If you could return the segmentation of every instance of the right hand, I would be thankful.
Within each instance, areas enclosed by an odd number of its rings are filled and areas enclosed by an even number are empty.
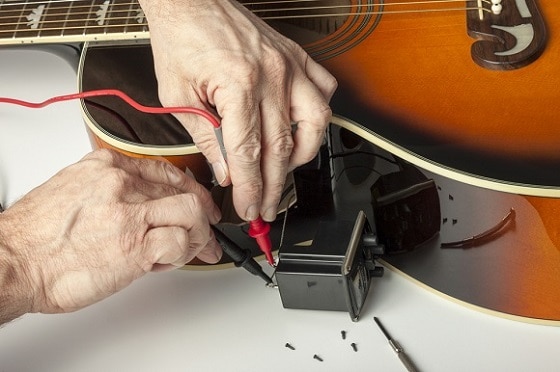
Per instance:
[[[233,203],[238,215],[249,222],[261,216],[268,221],[274,221],[288,171],[313,159],[324,140],[326,128],[331,117],[329,102],[337,86],[335,78],[314,60],[298,45],[277,32],[236,0],[139,0],[148,19],[160,100],[164,106],[190,106],[214,112],[221,120],[227,163],[223,157],[212,126],[205,120],[192,115],[177,115],[213,168],[218,182],[223,186],[233,185]],[[291,123],[298,123],[294,132]]]

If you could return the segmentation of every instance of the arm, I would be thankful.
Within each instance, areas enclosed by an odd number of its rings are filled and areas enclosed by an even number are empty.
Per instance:
[[[323,67],[316,63],[295,43],[279,34],[238,2],[230,0],[140,0],[150,26],[150,33],[160,99],[165,106],[192,106],[208,110],[221,119],[227,162],[223,158],[212,129],[200,119],[190,116],[177,116],[212,165],[217,181],[222,185],[233,184],[233,201],[238,215],[245,220],[253,220],[260,214],[266,221],[274,220],[287,172],[311,160],[316,154],[324,138],[324,132],[332,113],[328,104],[336,86],[336,80]],[[291,122],[298,122],[296,133],[292,134]]]
[[[20,257],[8,247],[2,234],[0,233],[0,325],[12,320],[24,314],[32,309],[32,296],[30,292],[29,284],[25,277],[26,268]],[[0,231],[1,233],[3,227],[2,220],[2,215],[0,215]]]
[[[209,224],[218,222],[220,215],[208,191],[178,169],[167,163],[144,159],[133,159],[112,151],[102,150],[88,155],[79,162],[64,169],[42,185],[30,192],[0,215],[0,324],[29,312],[55,313],[74,311],[94,303],[124,288],[147,272],[165,270],[183,266],[196,256],[209,263],[217,262],[221,256],[221,250],[212,233]]]

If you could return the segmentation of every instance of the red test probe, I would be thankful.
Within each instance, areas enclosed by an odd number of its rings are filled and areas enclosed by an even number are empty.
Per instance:
[[[272,253],[272,246],[271,241],[269,235],[270,228],[270,224],[266,223],[260,216],[257,219],[249,222],[249,236],[255,239],[261,251],[264,253],[268,263],[274,267],[275,263]]]
[[[275,267],[275,262],[272,253],[272,244],[269,236],[270,224],[266,222],[259,216],[257,219],[249,222],[249,230],[248,232],[249,236],[255,239],[260,249],[265,255],[267,262],[273,267]],[[224,159],[227,159],[227,155],[225,149],[221,127],[216,120],[210,120],[214,126],[215,134],[219,144]]]

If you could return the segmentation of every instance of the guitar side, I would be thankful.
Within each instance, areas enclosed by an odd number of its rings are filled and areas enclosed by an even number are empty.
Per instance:
[[[424,168],[467,183],[507,192],[544,196],[559,196],[560,174],[554,170],[560,165],[560,129],[558,125],[560,92],[557,87],[560,83],[560,41],[557,37],[557,27],[560,23],[560,3],[540,1],[539,6],[549,32],[543,53],[530,64],[514,70],[498,71],[481,67],[472,60],[471,47],[475,41],[467,33],[465,12],[438,12],[422,14],[384,14],[372,33],[351,49],[321,62],[338,78],[340,88],[332,103],[334,111],[359,123],[379,138],[378,143]],[[505,2],[504,6],[511,6],[513,2]]]
[[[385,255],[381,258],[386,266],[409,279],[417,285],[448,299],[479,311],[514,320],[539,324],[560,325],[560,312],[557,305],[560,299],[560,224],[557,217],[560,212],[560,199],[520,195],[477,187],[418,168],[429,179],[433,179],[437,186],[438,204],[431,207],[441,210],[439,233],[434,237],[419,244],[413,249],[402,253]],[[375,145],[377,139],[360,125],[335,115],[331,129],[331,149],[337,156],[333,163],[336,180],[336,204],[342,208],[353,205],[353,211],[364,207],[370,213],[370,217],[374,222],[378,218],[371,209],[372,197],[370,189],[380,174],[388,174],[383,158],[394,155]],[[491,234],[482,238],[473,238],[498,226],[508,216],[507,222]],[[385,156],[374,161],[374,154]],[[448,244],[461,241],[465,244]],[[339,216],[345,211],[338,211]]]

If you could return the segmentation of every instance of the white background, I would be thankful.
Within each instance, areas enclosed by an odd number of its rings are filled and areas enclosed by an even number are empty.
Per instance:
[[[377,315],[393,335],[398,340],[421,371],[560,371],[560,328],[519,322],[483,313],[450,301],[414,284],[396,273],[387,270],[382,278],[375,279],[360,321],[353,323],[347,313],[283,309],[277,290],[265,287],[261,281],[239,268],[215,271],[178,271],[162,274],[149,274],[118,294],[79,312],[59,315],[28,314],[0,329],[0,371],[195,371],[405,371],[372,319]],[[51,176],[62,167],[76,161],[89,151],[90,147],[77,101],[37,110],[0,105],[0,201],[10,203]],[[0,50],[0,95],[38,101],[59,94],[73,93],[77,90],[75,72],[69,64],[54,54],[25,50]],[[289,341],[297,350],[289,350],[284,346]],[[313,360],[314,353],[320,355],[325,361]],[[346,341],[341,338],[341,330],[348,332]],[[357,343],[358,351],[353,352],[351,342]]]

